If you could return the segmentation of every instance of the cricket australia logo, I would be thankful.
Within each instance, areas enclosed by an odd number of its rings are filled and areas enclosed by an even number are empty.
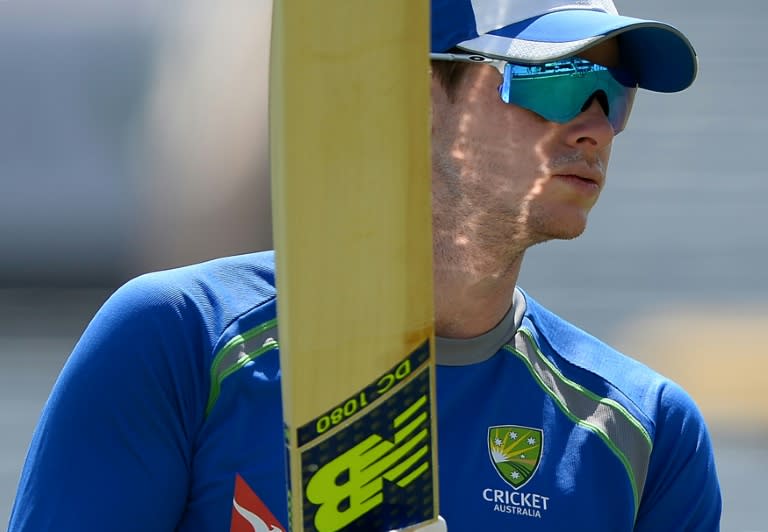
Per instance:
[[[488,432],[488,446],[490,459],[498,473],[504,481],[516,490],[525,485],[533,476],[538,468],[543,446],[543,430],[519,426],[506,425],[489,427]]]

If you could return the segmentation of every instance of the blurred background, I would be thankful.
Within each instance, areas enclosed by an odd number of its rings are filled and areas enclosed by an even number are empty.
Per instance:
[[[61,366],[91,316],[114,288],[141,272],[271,247],[266,112],[270,4],[267,0],[97,2],[90,0],[0,0],[0,355],[0,523],[7,522],[25,451],[41,408]],[[574,242],[549,243],[529,252],[520,284],[556,312],[683,384],[699,403],[712,429],[724,494],[723,531],[768,531],[765,479],[768,475],[768,399],[761,382],[768,367],[768,231],[765,220],[768,185],[762,151],[768,129],[762,84],[768,72],[762,34],[768,18],[760,0],[746,0],[728,5],[712,0],[644,1],[615,0],[623,14],[666,20],[681,28],[692,40],[700,56],[700,76],[693,88],[676,95],[639,94],[630,126],[615,142],[609,184],[593,214],[587,234]]]

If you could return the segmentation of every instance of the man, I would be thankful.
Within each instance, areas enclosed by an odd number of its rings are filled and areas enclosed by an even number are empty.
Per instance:
[[[721,500],[709,435],[697,407],[678,386],[551,314],[516,286],[524,252],[537,242],[579,236],[602,189],[613,137],[625,127],[636,87],[672,92],[686,88],[695,78],[696,59],[689,42],[676,30],[663,24],[619,17],[610,0],[434,0],[432,6],[433,188],[441,512],[452,531],[499,530],[631,530],[642,531],[719,530]],[[34,435],[11,520],[10,530],[211,531],[284,530],[287,521],[276,312],[272,253],[258,253],[142,276],[118,290],[93,319],[61,374]]]

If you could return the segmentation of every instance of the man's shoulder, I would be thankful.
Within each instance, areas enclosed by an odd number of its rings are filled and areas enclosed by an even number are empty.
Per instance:
[[[147,281],[162,285],[174,286],[180,288],[189,288],[204,285],[216,290],[247,289],[256,289],[266,291],[274,291],[274,251],[261,251],[252,253],[217,258],[193,264],[147,273],[138,277],[133,281]]]
[[[643,369],[655,374],[651,369],[623,353],[601,340],[556,314],[539,303],[529,295],[525,293],[526,303],[526,312],[525,317],[529,323],[533,324],[537,333],[551,348],[558,356],[577,364],[590,368],[599,369],[605,366],[607,362],[620,367],[627,367]]]
[[[526,313],[523,323],[523,328],[528,328],[542,352],[554,363],[567,379],[600,397],[615,400],[653,424],[660,414],[659,409],[671,406],[676,401],[690,402],[687,394],[675,383],[638,360],[623,353],[547,309],[526,293]]]
[[[176,268],[143,274],[125,283],[108,299],[94,320],[102,326],[113,327],[120,323],[132,322],[147,325],[142,329],[162,331],[167,335],[197,335],[201,330],[206,332],[210,342],[215,345],[226,336],[240,333],[242,327],[250,327],[252,323],[274,319],[275,305],[274,261],[272,252],[260,252],[221,258]]]
[[[672,516],[679,520],[679,508],[692,508],[689,522],[716,523],[720,514],[721,502],[710,437],[702,414],[689,394],[673,381],[638,361],[625,355],[543,307],[526,293],[526,310],[521,329],[525,330],[545,359],[540,371],[549,377],[541,382],[566,410],[571,405],[587,417],[583,418],[606,429],[605,435],[609,436],[629,460],[641,498],[637,524],[644,530],[659,529]],[[647,442],[648,462],[644,462],[643,440]],[[684,506],[672,501],[681,501],[692,501]],[[625,443],[634,442],[629,448]]]
[[[143,274],[126,283],[120,290],[135,294],[140,297],[172,304],[182,304],[186,301],[217,303],[230,307],[234,305],[253,306],[274,298],[275,292],[274,269],[274,254],[270,251],[254,253],[218,258],[194,264]]]

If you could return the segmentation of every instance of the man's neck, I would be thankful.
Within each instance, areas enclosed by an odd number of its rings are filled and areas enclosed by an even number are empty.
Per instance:
[[[478,336],[494,328],[504,317],[510,309],[522,261],[522,256],[512,264],[498,270],[494,273],[480,273],[457,268],[447,268],[436,259],[434,276],[435,290],[435,318],[436,334],[441,337],[454,338],[469,338]]]

